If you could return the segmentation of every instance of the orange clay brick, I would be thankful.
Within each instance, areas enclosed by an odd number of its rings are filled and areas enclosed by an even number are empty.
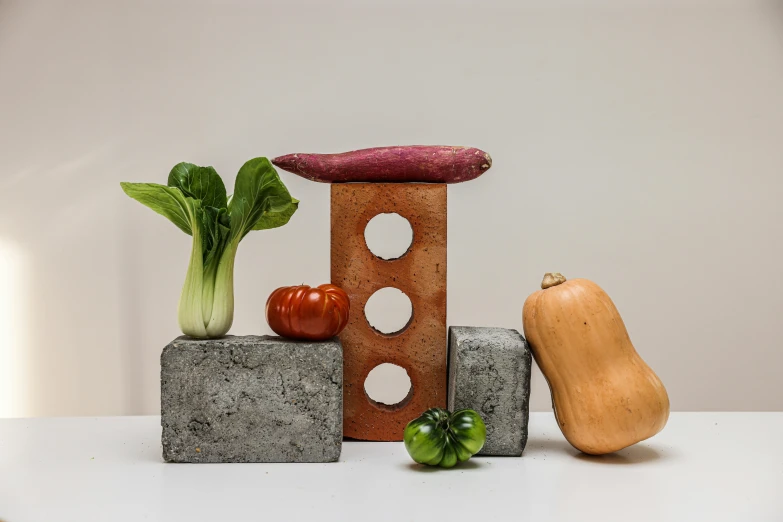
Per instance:
[[[447,188],[446,184],[349,183],[331,185],[331,280],[348,293],[351,303],[350,321],[340,336],[344,351],[344,436],[361,440],[384,441],[401,441],[405,425],[431,407],[446,407],[447,373],[446,286]],[[384,260],[375,256],[366,245],[364,231],[369,220],[380,213],[396,213],[406,218],[413,228],[413,243],[407,252],[398,259]],[[404,330],[391,334],[383,334],[370,326],[364,313],[365,304],[373,293],[384,287],[393,287],[402,291],[410,298],[413,308],[412,318]],[[412,390],[402,402],[389,406],[372,401],[365,392],[364,381],[371,370],[381,363],[391,363],[403,367],[407,371],[412,383]]]

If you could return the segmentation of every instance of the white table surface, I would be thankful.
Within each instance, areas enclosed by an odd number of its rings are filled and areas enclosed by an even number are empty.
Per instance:
[[[783,413],[673,413],[665,430],[654,438],[610,456],[595,458],[581,454],[566,444],[550,413],[531,414],[529,443],[522,458],[479,457],[448,471],[413,464],[401,443],[346,442],[338,464],[164,464],[161,459],[159,417],[63,418],[0,420],[0,518],[1,522],[180,521],[356,521],[471,520],[644,522],[649,521],[783,521]]]

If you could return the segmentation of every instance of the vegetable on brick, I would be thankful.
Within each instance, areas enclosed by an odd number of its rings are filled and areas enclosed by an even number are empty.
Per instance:
[[[335,154],[317,154],[301,153],[284,155],[273,159],[272,163],[278,167],[313,181],[331,183],[350,182],[445,183],[459,183],[477,178],[491,167],[492,161],[490,155],[480,149],[457,146],[427,146],[417,145],[370,148]]]
[[[179,325],[184,334],[197,338],[215,338],[224,336],[232,326],[234,305],[233,284],[234,263],[238,244],[252,230],[270,229],[285,225],[297,209],[299,202],[291,196],[268,159],[261,157],[247,161],[238,172],[233,196],[228,199],[224,183],[214,168],[185,163],[177,164],[169,174],[167,185],[148,183],[121,183],[121,187],[127,195],[167,218],[193,239],[190,261],[178,308]]]
[[[283,337],[301,340],[323,341],[338,335],[348,323],[350,307],[350,300],[348,294],[336,285],[324,284],[315,288],[305,285],[276,288],[268,298],[265,311],[268,324],[273,331]]]

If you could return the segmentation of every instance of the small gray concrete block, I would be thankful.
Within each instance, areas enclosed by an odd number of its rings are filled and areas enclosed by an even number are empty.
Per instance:
[[[343,365],[342,346],[337,338],[324,342],[299,342],[271,336],[229,337],[213,340],[197,340],[181,336],[164,348],[161,357],[161,394],[163,459],[170,462],[207,463],[232,462],[336,462],[341,452],[343,433]]]
[[[487,441],[479,455],[521,456],[527,442],[529,411],[530,382],[532,358],[525,339],[516,330],[481,327],[449,327],[449,377],[448,404],[449,410],[473,409],[481,415],[487,427]]]

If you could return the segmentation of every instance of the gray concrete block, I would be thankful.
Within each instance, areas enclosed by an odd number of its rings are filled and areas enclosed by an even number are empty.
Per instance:
[[[343,434],[343,367],[342,346],[337,338],[326,342],[300,342],[269,336],[230,337],[214,340],[196,340],[181,336],[164,348],[161,357],[161,395],[163,459],[170,462],[212,463],[223,462],[334,462],[340,457]]]
[[[527,442],[529,411],[530,382],[532,358],[525,339],[515,330],[480,327],[449,327],[449,377],[448,406],[451,411],[468,408],[477,411],[487,424],[487,441],[479,455],[521,456]]]

